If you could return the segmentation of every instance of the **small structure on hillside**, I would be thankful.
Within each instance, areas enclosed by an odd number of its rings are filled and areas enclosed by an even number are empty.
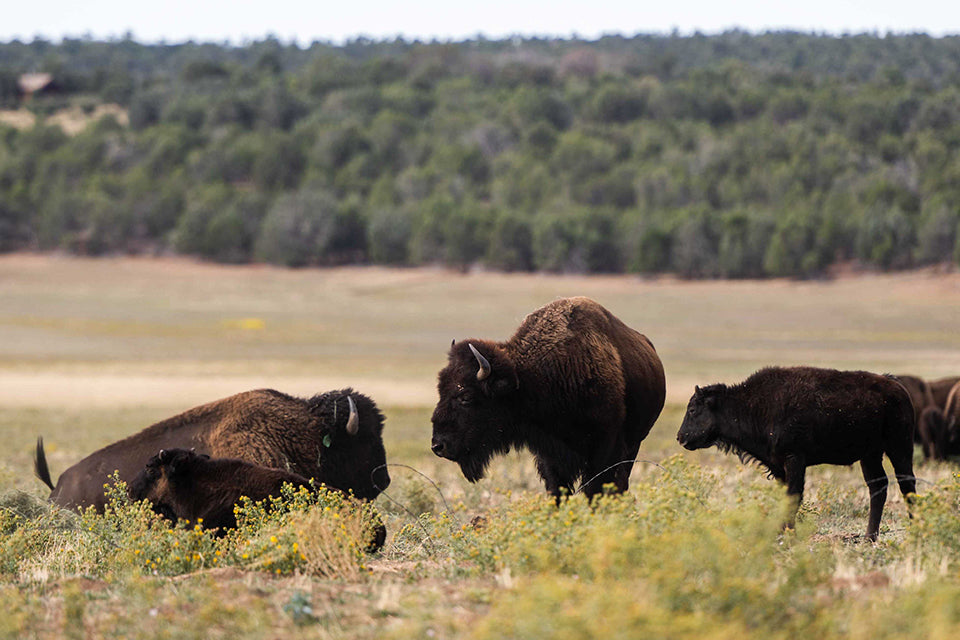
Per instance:
[[[28,73],[21,75],[18,79],[18,87],[23,97],[24,101],[29,101],[34,95],[39,94],[52,93],[57,91],[58,87],[53,75],[49,73]]]

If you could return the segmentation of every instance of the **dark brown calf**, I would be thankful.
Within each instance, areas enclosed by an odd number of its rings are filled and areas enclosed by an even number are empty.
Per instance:
[[[754,459],[768,469],[771,475],[787,485],[787,493],[796,498],[795,507],[784,526],[792,528],[803,494],[806,467],[819,464],[851,465],[858,460],[871,495],[867,537],[876,540],[887,491],[888,480],[881,463],[885,452],[892,462],[901,491],[908,502],[915,489],[912,461],[913,450],[914,410],[907,390],[893,378],[860,371],[840,371],[807,367],[762,369],[734,387],[719,384],[697,389],[691,399],[677,437],[681,445],[690,450],[716,446],[723,451],[734,451],[744,460]]]
[[[162,450],[150,459],[142,471],[133,479],[128,489],[131,499],[137,501],[146,499],[152,503],[155,511],[174,521],[179,519],[201,524],[205,528],[222,530],[236,527],[235,506],[243,495],[255,501],[280,494],[281,487],[286,483],[296,486],[309,486],[309,481],[302,476],[279,469],[271,468],[236,459],[212,459],[207,455],[184,449]]]

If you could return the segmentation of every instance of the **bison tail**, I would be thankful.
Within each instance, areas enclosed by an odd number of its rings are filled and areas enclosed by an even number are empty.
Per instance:
[[[46,461],[42,437],[38,437],[34,462],[34,471],[36,476],[52,490],[55,488],[51,480],[48,466]]]

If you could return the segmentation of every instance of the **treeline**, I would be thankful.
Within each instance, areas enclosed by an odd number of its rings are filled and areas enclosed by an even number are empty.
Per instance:
[[[339,47],[319,42],[303,49],[270,39],[239,47],[207,44],[143,45],[130,40],[0,43],[0,101],[7,109],[24,106],[40,116],[35,126],[23,130],[0,124],[0,250],[59,249],[86,254],[175,252],[228,262],[262,261],[293,266],[367,263],[578,272],[672,272],[687,277],[816,276],[842,260],[888,270],[960,259],[960,38],[866,35],[835,37],[790,33],[751,34],[732,32],[720,35],[609,37],[594,41],[540,39],[443,43],[351,41]],[[126,107],[129,124],[106,115],[72,138],[45,119],[69,105],[90,113],[102,102]],[[20,73],[51,72],[51,90],[25,101],[16,84]]]

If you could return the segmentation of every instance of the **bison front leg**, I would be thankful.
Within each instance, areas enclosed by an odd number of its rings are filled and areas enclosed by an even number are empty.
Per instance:
[[[880,522],[887,495],[888,480],[882,465],[882,454],[874,458],[866,458],[861,461],[861,467],[864,479],[870,492],[870,508],[867,535],[868,539],[872,542],[877,540]]]
[[[795,529],[796,517],[803,498],[806,466],[805,459],[801,456],[790,455],[784,459],[784,480],[787,486],[787,493],[789,502],[787,516],[783,525],[783,529]]]
[[[559,472],[556,465],[538,456],[535,463],[539,474],[544,481],[547,492],[554,496],[558,505],[562,496],[569,496],[573,494],[573,479],[566,477]]]

